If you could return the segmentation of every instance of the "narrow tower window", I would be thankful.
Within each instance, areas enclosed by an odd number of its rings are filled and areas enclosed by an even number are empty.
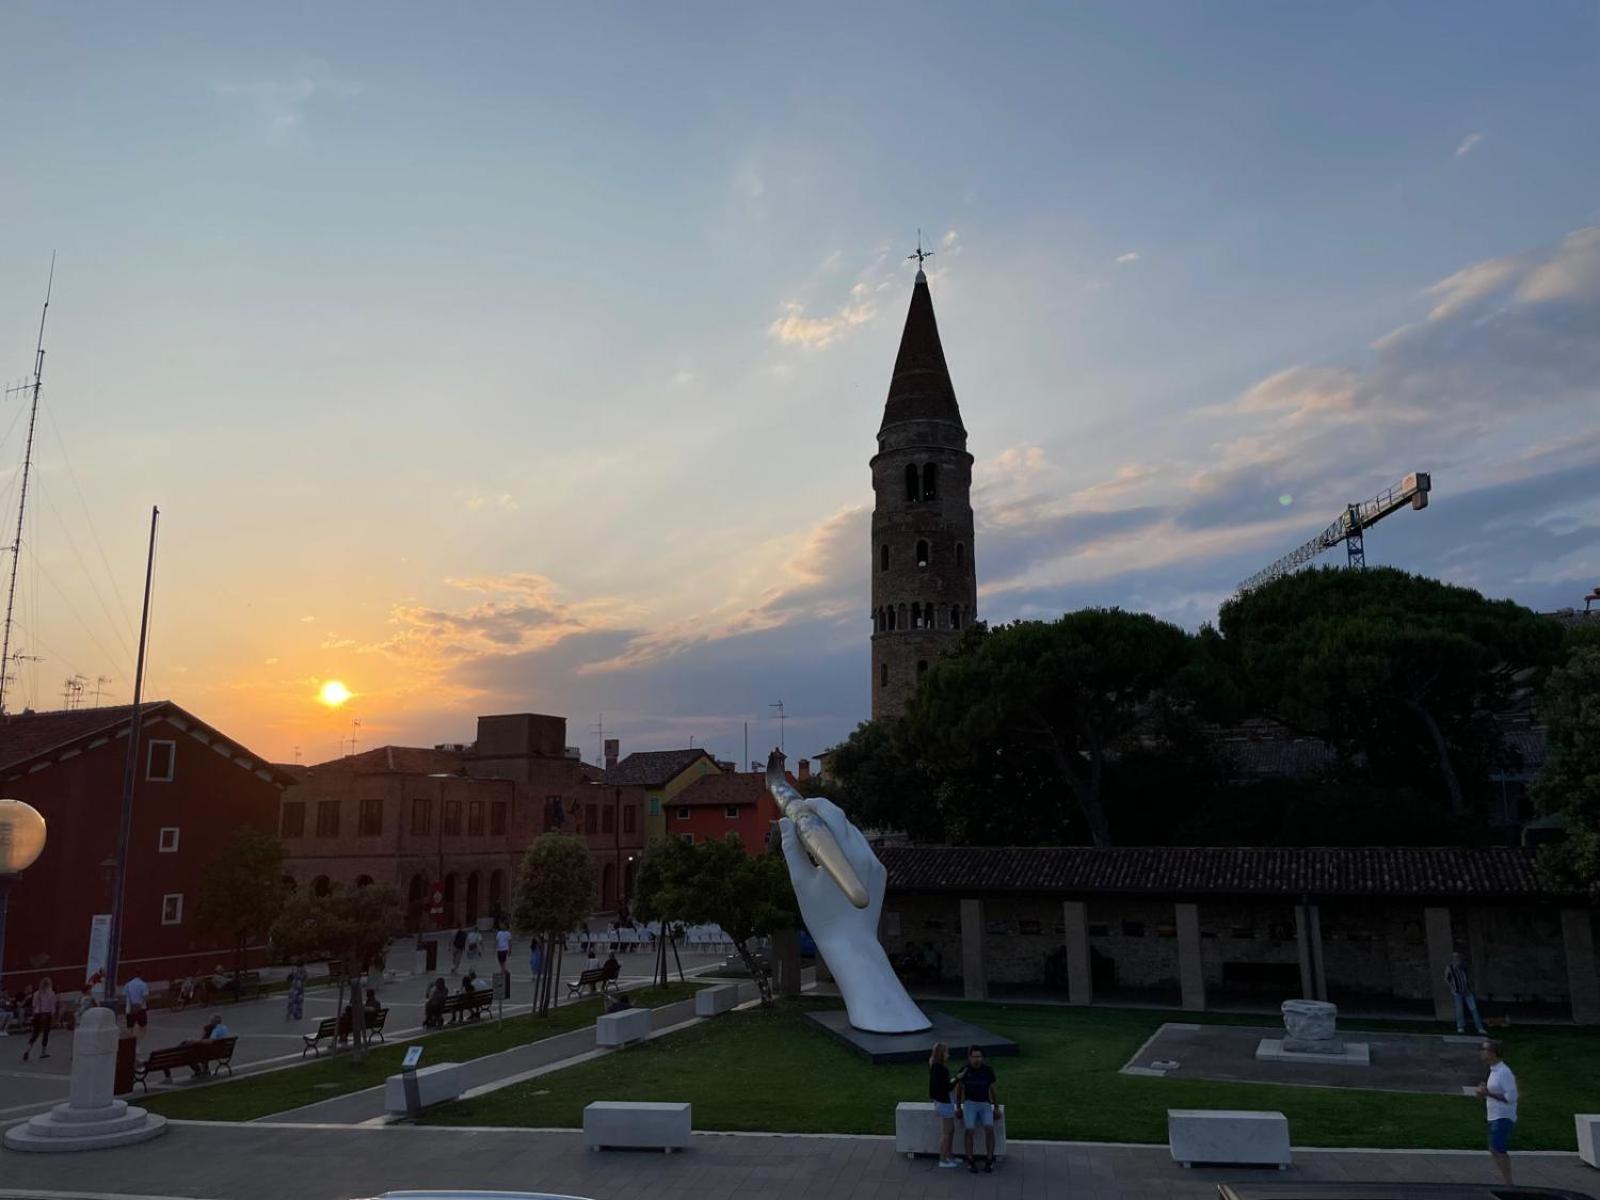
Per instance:
[[[958,570],[964,566],[965,554],[965,549],[964,544],[958,542],[955,548],[955,560]]]
[[[913,630],[921,628],[922,624],[922,607],[919,601],[911,604],[911,627]]]
[[[889,606],[887,610],[887,629],[893,632],[896,628],[896,614],[893,606]]]
[[[937,475],[938,469],[936,464],[930,463],[924,465],[922,473],[922,500],[929,501],[937,499]]]
[[[905,469],[906,498],[907,502],[916,502],[919,496],[918,470],[915,464],[908,464]]]
[[[928,671],[928,663],[924,660],[919,660],[917,664],[917,674],[919,679]]]
[[[888,682],[888,667],[886,663],[880,663],[879,676],[879,687],[886,687]]]
[[[950,612],[951,627],[954,629],[961,629],[960,607],[952,605]]]
[[[919,540],[916,545],[916,564],[919,569],[926,568],[929,564],[930,558],[929,543],[925,540]]]
[[[910,628],[907,622],[907,616],[906,605],[903,603],[898,606],[899,612],[899,623],[901,628],[904,629]]]
[[[880,571],[887,572],[889,569],[890,552],[888,544],[883,544],[880,550]]]

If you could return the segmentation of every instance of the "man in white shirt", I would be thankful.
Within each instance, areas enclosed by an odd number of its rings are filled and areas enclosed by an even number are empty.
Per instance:
[[[496,951],[501,970],[505,970],[511,946],[511,934],[508,928],[502,927],[496,932]]]
[[[1488,1147],[1492,1158],[1506,1185],[1510,1187],[1513,1182],[1508,1153],[1509,1142],[1517,1117],[1517,1084],[1513,1072],[1501,1058],[1502,1042],[1487,1038],[1480,1047],[1480,1056],[1488,1069],[1487,1081],[1476,1089],[1476,1094],[1485,1099],[1488,1125]]]
[[[131,1031],[148,1028],[148,1012],[149,986],[137,972],[124,986],[124,998],[126,1010],[126,1028]]]

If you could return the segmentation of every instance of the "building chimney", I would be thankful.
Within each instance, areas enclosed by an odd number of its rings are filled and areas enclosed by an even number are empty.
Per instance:
[[[608,772],[616,768],[620,755],[620,739],[604,739],[604,756],[605,768]]]
[[[810,763],[808,759],[802,758],[798,760],[797,779],[800,782],[804,782],[810,779],[811,774]]]

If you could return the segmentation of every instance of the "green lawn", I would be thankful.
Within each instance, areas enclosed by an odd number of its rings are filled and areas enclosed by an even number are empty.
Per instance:
[[[388,1076],[397,1072],[408,1042],[386,1046],[379,1043],[358,1065],[347,1051],[310,1060],[304,1065],[239,1077],[235,1080],[173,1092],[153,1093],[138,1104],[172,1118],[232,1121],[247,1121],[382,1084]],[[429,1061],[468,1061],[592,1024],[602,1008],[599,999],[587,999],[554,1009],[546,1019],[519,1014],[498,1024],[490,1018],[425,1036]],[[657,1007],[691,997],[700,985],[679,983],[664,989],[636,989],[628,993],[636,1006]]]
[[[1261,1025],[1263,1017],[951,1002],[940,1007],[1019,1041],[1020,1056],[994,1059],[1010,1132],[1020,1138],[1162,1143],[1166,1137],[1165,1112],[1168,1107],[1271,1109],[1286,1113],[1296,1145],[1439,1148],[1481,1148],[1486,1133],[1483,1103],[1469,1098],[1123,1076],[1117,1071],[1163,1021],[1174,1020]],[[808,999],[771,1011],[741,1011],[665,1038],[484,1096],[442,1107],[423,1119],[434,1124],[577,1127],[585,1104],[594,1099],[692,1101],[697,1129],[891,1134],[896,1101],[925,1097],[925,1065],[872,1066],[802,1018],[803,1008],[838,1006]],[[1515,1141],[1518,1149],[1575,1149],[1573,1113],[1593,1110],[1600,1069],[1600,1034],[1575,1029],[1521,1027],[1507,1035],[1507,1058],[1518,1074],[1523,1107]],[[1417,1031],[1413,1023],[1349,1021],[1341,1029]]]

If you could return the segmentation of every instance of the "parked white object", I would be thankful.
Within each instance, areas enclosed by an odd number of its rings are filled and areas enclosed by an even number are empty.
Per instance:
[[[583,1120],[584,1141],[595,1152],[604,1147],[633,1148],[659,1148],[668,1153],[688,1147],[692,1122],[692,1104],[672,1102],[619,1102],[597,1101],[585,1106]]]
[[[596,1022],[596,1045],[603,1047],[620,1047],[630,1042],[647,1038],[652,1030],[651,1010],[646,1008],[631,1008],[600,1016]]]
[[[901,1102],[895,1107],[896,1151],[910,1158],[919,1155],[937,1156],[940,1152],[941,1123],[932,1102]],[[995,1158],[1006,1156],[1005,1120],[997,1120],[995,1124]],[[955,1126],[952,1149],[958,1158],[964,1153],[964,1129],[959,1118]],[[982,1154],[984,1146],[984,1130],[975,1130],[975,1148]]]
[[[700,1017],[712,1017],[730,1011],[739,1004],[739,984],[728,984],[701,989],[695,993],[695,1016]]]
[[[1281,1170],[1291,1164],[1288,1120],[1281,1112],[1234,1110],[1168,1110],[1169,1146],[1172,1158],[1186,1168],[1198,1163],[1277,1165]]]

